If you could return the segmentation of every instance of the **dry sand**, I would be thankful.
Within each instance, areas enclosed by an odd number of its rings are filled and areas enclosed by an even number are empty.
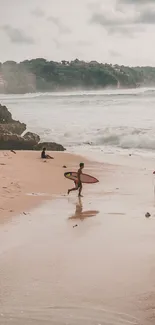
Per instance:
[[[10,187],[11,180],[18,183],[21,193],[14,188],[13,193],[19,196],[14,199],[19,205],[13,207],[22,212],[24,207],[40,203],[42,204],[25,216],[21,216],[4,219],[9,221],[0,226],[0,278],[1,282],[0,297],[0,324],[9,325],[54,325],[62,324],[75,325],[144,325],[155,324],[155,217],[155,206],[154,187],[152,171],[155,165],[154,160],[136,157],[104,156],[105,164],[86,163],[86,172],[90,173],[99,178],[100,183],[90,186],[84,185],[84,197],[80,201],[75,193],[69,196],[63,196],[70,182],[63,178],[64,170],[61,165],[67,164],[71,169],[76,169],[77,164],[81,158],[66,154],[54,154],[55,160],[45,163],[38,158],[38,153],[20,153],[16,156],[10,155],[0,159],[7,164],[3,166],[4,183]],[[26,196],[25,193],[44,192],[51,194],[56,194],[53,201],[50,196],[42,197]],[[145,218],[145,214],[149,210],[151,218]],[[6,215],[9,208],[3,205]],[[11,204],[11,200],[8,196],[8,203]]]

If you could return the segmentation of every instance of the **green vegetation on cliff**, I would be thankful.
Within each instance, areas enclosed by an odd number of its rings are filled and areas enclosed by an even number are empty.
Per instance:
[[[28,60],[18,63],[12,61],[8,61],[0,65],[0,92],[11,93],[21,93],[41,91],[54,91],[72,89],[99,89],[107,87],[111,87],[115,88],[119,87],[126,88],[133,88],[141,86],[151,86],[155,85],[155,68],[151,67],[130,67],[108,64],[101,64],[95,61],[88,62],[80,61],[77,59],[71,62],[67,61],[56,62],[52,61],[48,61],[42,58],[38,58],[36,59]]]

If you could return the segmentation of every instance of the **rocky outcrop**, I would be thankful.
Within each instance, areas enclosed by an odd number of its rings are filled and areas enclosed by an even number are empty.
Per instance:
[[[42,143],[36,144],[33,138],[29,138],[25,139],[26,138],[19,136],[21,135],[13,134],[0,134],[0,150],[42,150],[43,147],[46,147],[47,150],[52,151],[64,151],[65,149],[62,145],[55,143]]]
[[[0,105],[0,123],[10,123],[14,120],[12,120],[12,115],[8,110],[6,106],[4,106]]]
[[[20,135],[14,134],[0,134],[0,150],[33,150],[34,144],[33,142],[26,140],[22,137]]]
[[[23,137],[22,134],[26,129],[26,124],[20,122],[12,119],[12,115],[8,110],[6,106],[4,106],[0,105],[0,150],[41,150],[45,146],[47,150],[54,151],[63,151],[66,149],[61,145],[56,143],[50,142],[48,142],[40,143],[40,139],[39,135],[36,134],[31,132],[27,132]]]
[[[26,124],[24,123],[19,122],[21,121],[15,121],[17,120],[12,119],[12,115],[9,111],[6,106],[4,106],[0,105],[0,133],[8,133],[10,132],[14,134],[14,133],[20,135],[26,130]]]
[[[25,140],[30,141],[34,143],[34,146],[38,144],[40,142],[40,138],[39,135],[36,134],[31,132],[27,132],[23,137]]]
[[[41,150],[45,147],[47,151],[65,151],[66,149],[60,144],[58,144],[54,142],[45,142],[41,143],[38,143],[34,148],[34,150]]]
[[[5,123],[1,124],[0,125],[0,134],[3,133],[9,133],[21,135],[26,129],[26,124],[22,123],[18,122],[20,121],[16,121],[12,123],[3,124]]]

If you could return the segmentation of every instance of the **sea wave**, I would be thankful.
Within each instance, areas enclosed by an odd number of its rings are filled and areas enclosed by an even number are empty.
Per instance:
[[[0,102],[7,106],[10,110],[14,118],[26,122],[28,130],[39,134],[42,141],[54,141],[62,144],[66,147],[80,146],[84,145],[93,148],[102,146],[125,149],[138,149],[155,151],[155,123],[154,118],[155,96],[155,88],[149,89],[144,88],[133,90],[119,90],[115,91],[110,90],[94,92],[58,93],[43,93],[19,95],[19,100],[17,95],[0,95]],[[137,100],[130,97],[119,100],[120,97],[110,99],[114,95],[119,95],[122,94],[127,95],[135,94],[139,94],[139,96],[148,96],[145,101],[143,97]],[[109,97],[103,97],[108,94]],[[68,99],[67,96],[73,96]],[[72,97],[77,95],[78,98]],[[55,99],[51,100],[55,95]],[[65,98],[57,96],[65,96]],[[83,98],[80,96],[88,96]],[[95,98],[90,97],[95,95]]]
[[[107,128],[102,131],[102,135],[98,135],[97,140],[93,141],[93,145],[98,145],[111,146],[118,147],[124,149],[132,149],[130,148],[136,149],[155,150],[155,130],[144,129],[130,128]]]
[[[79,147],[83,146],[88,148],[99,147],[109,147],[117,149],[136,149],[140,150],[151,151],[149,150],[155,151],[155,130],[137,128],[123,127],[110,127],[97,130],[93,130],[91,134],[88,130],[81,130],[80,133],[74,132],[75,131],[62,134],[58,137],[54,137],[54,141],[62,143],[67,147]],[[51,140],[50,134],[48,132],[48,136],[44,133],[42,133],[43,140]]]
[[[119,89],[93,90],[88,91],[84,90],[71,91],[55,92],[43,92],[45,93],[39,92],[35,93],[17,94],[0,94],[0,100],[23,100],[23,101],[31,99],[31,100],[40,99],[57,98],[70,97],[68,98],[75,97],[73,98],[82,97],[99,97],[97,96],[106,97],[113,96],[115,97],[120,96],[124,97],[125,96],[154,96],[155,94],[155,88],[138,88],[134,89]]]

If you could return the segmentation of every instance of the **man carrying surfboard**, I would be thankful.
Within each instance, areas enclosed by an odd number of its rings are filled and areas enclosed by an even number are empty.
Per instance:
[[[69,196],[70,192],[75,191],[79,189],[79,193],[78,196],[81,197],[83,196],[81,194],[82,190],[82,186],[81,177],[82,171],[84,167],[84,163],[80,163],[79,167],[81,168],[78,169],[77,176],[77,180],[73,182],[75,182],[75,187],[71,189],[68,189],[68,194]]]

